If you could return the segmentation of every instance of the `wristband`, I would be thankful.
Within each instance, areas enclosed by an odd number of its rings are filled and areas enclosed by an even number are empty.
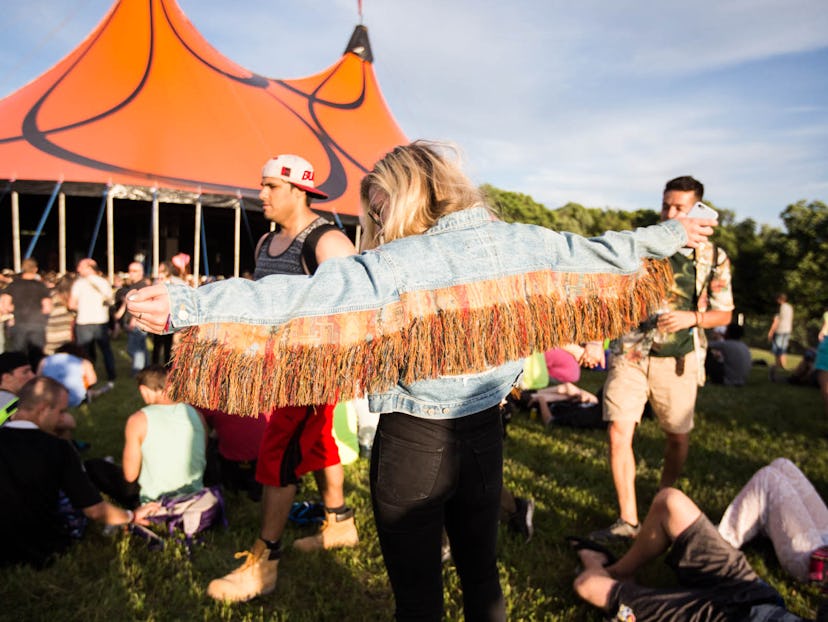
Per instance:
[[[702,328],[703,317],[703,313],[698,311],[695,311],[696,326],[700,328]]]
[[[128,516],[128,520],[123,524],[130,524],[134,522],[134,520],[135,516],[133,511],[128,509],[126,510],[125,510]]]

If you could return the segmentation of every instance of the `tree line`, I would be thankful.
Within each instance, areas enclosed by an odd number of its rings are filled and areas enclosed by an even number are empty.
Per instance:
[[[758,223],[752,219],[738,220],[734,211],[717,207],[709,201],[704,201],[719,212],[719,223],[713,241],[726,251],[732,263],[735,314],[744,314],[747,342],[758,347],[767,347],[765,335],[778,306],[775,300],[778,293],[784,292],[795,309],[795,326],[793,338],[799,348],[815,345],[822,315],[828,307],[828,206],[821,201],[801,200],[787,206],[780,215],[784,229]],[[590,208],[571,202],[556,209],[550,209],[525,194],[503,190],[490,185],[483,185],[482,190],[505,221],[531,223],[561,231],[568,231],[588,236],[599,235],[608,230],[625,230],[659,222],[659,213],[650,209],[630,211],[606,208]]]

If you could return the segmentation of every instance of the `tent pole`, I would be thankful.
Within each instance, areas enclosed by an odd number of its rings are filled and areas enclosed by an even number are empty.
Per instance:
[[[200,262],[201,226],[201,218],[202,208],[201,197],[200,194],[196,201],[195,206],[194,240],[193,265],[193,274],[194,284],[197,288],[199,284],[200,276]]]
[[[157,192],[157,188],[153,188],[152,213],[152,228],[153,250],[153,262],[152,267],[153,271],[153,275],[156,279],[158,275],[159,257],[159,243],[160,239],[159,232],[159,205]]]
[[[240,250],[240,236],[241,214],[241,201],[238,200],[234,209],[235,214],[234,225],[235,225],[234,232],[234,277],[239,278]]]
[[[255,249],[256,245],[253,239],[252,232],[246,210],[243,197],[239,193],[238,197],[241,205],[241,213],[244,223],[248,238],[251,248]]]
[[[208,260],[206,238],[206,228],[204,225],[204,215],[202,211],[201,226],[201,231],[202,253],[204,264],[204,272],[205,276],[210,276],[210,272]]]
[[[13,265],[15,273],[20,273],[21,269],[20,225],[19,216],[19,193],[14,189],[11,194],[12,229],[13,259]]]
[[[44,226],[53,206],[62,185],[62,181],[58,181],[44,210],[32,239],[28,246],[25,254],[25,258],[30,258],[41,234]]]
[[[66,207],[65,194],[61,192],[58,199],[58,259],[59,263],[58,270],[59,274],[65,274],[66,270]]]
[[[105,192],[106,204],[107,234],[107,269],[110,283],[114,282],[114,199],[108,186]]]
[[[101,224],[106,213],[107,195],[106,193],[103,194],[95,225],[86,257],[94,257],[94,251],[96,246]]]

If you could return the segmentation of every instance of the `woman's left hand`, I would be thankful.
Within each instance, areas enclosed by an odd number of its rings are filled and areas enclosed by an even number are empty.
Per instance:
[[[135,320],[138,327],[145,331],[159,334],[163,334],[169,330],[170,302],[167,288],[163,285],[153,285],[138,290],[129,294],[127,298],[127,309]]]

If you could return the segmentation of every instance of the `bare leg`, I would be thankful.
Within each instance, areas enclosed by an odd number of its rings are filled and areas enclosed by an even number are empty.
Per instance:
[[[337,508],[345,504],[344,495],[344,469],[341,463],[339,463],[314,472],[314,476],[321,496],[324,504],[326,508]]]
[[[548,405],[548,403],[545,399],[541,399],[536,402],[538,407],[542,422],[544,425],[548,425],[552,421],[554,417]]]
[[[666,433],[666,443],[663,468],[659,487],[662,488],[673,486],[681,473],[687,458],[689,447],[689,434],[684,434]]]
[[[682,492],[673,488],[665,488],[657,493],[638,534],[628,552],[617,562],[606,568],[611,577],[621,580],[632,578],[639,569],[665,552],[676,538],[699,518],[701,512],[694,502]]]
[[[699,508],[683,493],[675,489],[669,488],[660,491],[656,496],[638,535],[629,551],[617,563],[607,567],[602,566],[607,560],[603,554],[585,549],[578,552],[585,570],[575,579],[574,588],[580,597],[594,606],[604,609],[608,606],[610,594],[617,581],[631,579],[639,569],[665,552],[676,538],[680,534],[696,521],[701,514]]]
[[[611,421],[608,426],[609,444],[609,459],[612,476],[617,495],[620,517],[632,525],[638,525],[637,502],[635,488],[636,462],[632,446],[633,437],[637,423],[633,421]]]
[[[290,485],[283,487],[265,486],[263,487],[262,506],[262,524],[260,534],[261,538],[268,541],[275,541],[281,538],[296,492],[296,485]]]

